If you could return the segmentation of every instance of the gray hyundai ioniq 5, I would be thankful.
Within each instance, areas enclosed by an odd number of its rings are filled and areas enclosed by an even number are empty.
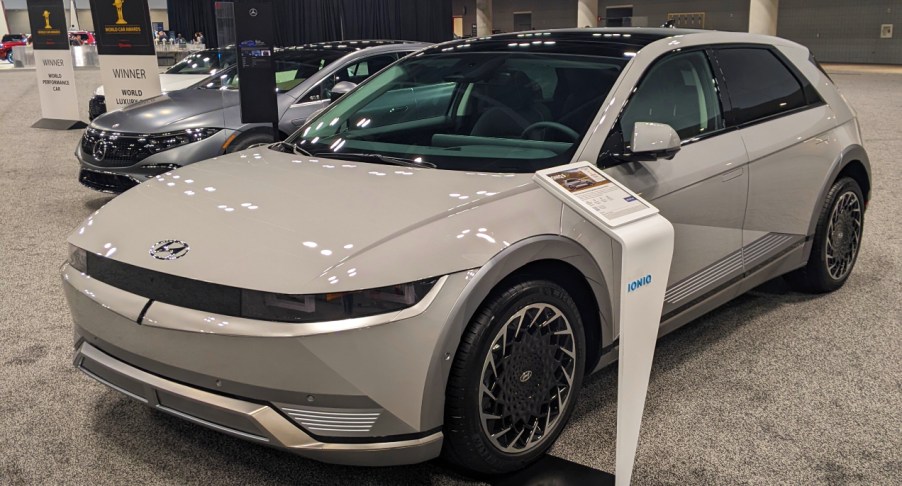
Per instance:
[[[75,325],[76,366],[93,378],[152,407],[241,438],[328,462],[375,465],[408,464],[443,455],[464,469],[497,474],[526,466],[548,450],[570,419],[583,377],[615,361],[620,341],[611,320],[617,259],[593,257],[586,248],[607,240],[602,231],[532,181],[535,170],[588,160],[656,206],[675,228],[675,245],[659,333],[665,334],[767,280],[785,274],[801,289],[823,293],[839,288],[849,276],[858,255],[871,184],[869,164],[854,113],[804,46],[778,38],[746,34],[664,29],[574,29],[498,35],[432,46],[383,70],[306,122],[284,143],[242,151],[156,175],[95,212],[69,237],[70,257],[61,274]],[[667,137],[647,139],[648,124]]]

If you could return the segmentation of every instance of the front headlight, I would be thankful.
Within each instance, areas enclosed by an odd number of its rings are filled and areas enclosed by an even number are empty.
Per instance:
[[[71,244],[68,245],[68,256],[67,263],[73,268],[83,273],[87,273],[87,251]]]
[[[415,282],[362,291],[301,295],[278,294],[247,290],[242,290],[241,307],[241,316],[247,318],[272,321],[305,323],[341,320],[387,313],[401,310],[417,304],[432,288],[439,279],[431,278]]]
[[[196,128],[194,129],[188,129],[180,131],[149,135],[147,136],[145,148],[152,153],[157,153],[177,147],[205,139],[219,132],[220,128]]]

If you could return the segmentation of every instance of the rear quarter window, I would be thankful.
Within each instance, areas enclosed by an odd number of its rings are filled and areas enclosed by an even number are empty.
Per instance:
[[[805,90],[800,82],[775,54],[766,48],[725,48],[717,50],[717,59],[723,74],[733,110],[734,123],[741,125],[807,106]]]

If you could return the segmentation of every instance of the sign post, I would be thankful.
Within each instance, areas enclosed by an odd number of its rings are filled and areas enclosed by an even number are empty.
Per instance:
[[[615,274],[610,285],[614,334],[619,340],[619,349],[615,483],[619,485],[630,484],[654,352],[674,246],[674,230],[669,221],[660,215],[656,208],[588,162],[579,163],[538,171],[533,179],[581,216],[601,229],[613,241]],[[586,247],[594,258],[600,261],[611,258],[611,246],[598,244],[596,248]]]
[[[274,140],[280,140],[278,125],[278,111],[273,53],[274,35],[274,17],[271,1],[238,1],[234,7],[237,47],[238,70],[240,82],[239,92],[242,123],[272,123]]]
[[[129,105],[161,94],[158,63],[153,43],[152,28],[147,0],[89,0],[93,18],[106,104],[110,111],[123,108]]]
[[[31,30],[33,34],[33,42],[39,95],[41,104],[42,118],[31,127],[61,130],[85,128],[86,124],[80,120],[73,63],[66,26],[65,8],[62,0],[27,0],[27,6]]]

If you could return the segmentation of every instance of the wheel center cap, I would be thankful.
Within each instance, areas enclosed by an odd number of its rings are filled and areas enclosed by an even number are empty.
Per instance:
[[[526,370],[528,371],[525,371],[520,375],[519,380],[521,383],[525,383],[530,380],[534,373],[530,370]]]

